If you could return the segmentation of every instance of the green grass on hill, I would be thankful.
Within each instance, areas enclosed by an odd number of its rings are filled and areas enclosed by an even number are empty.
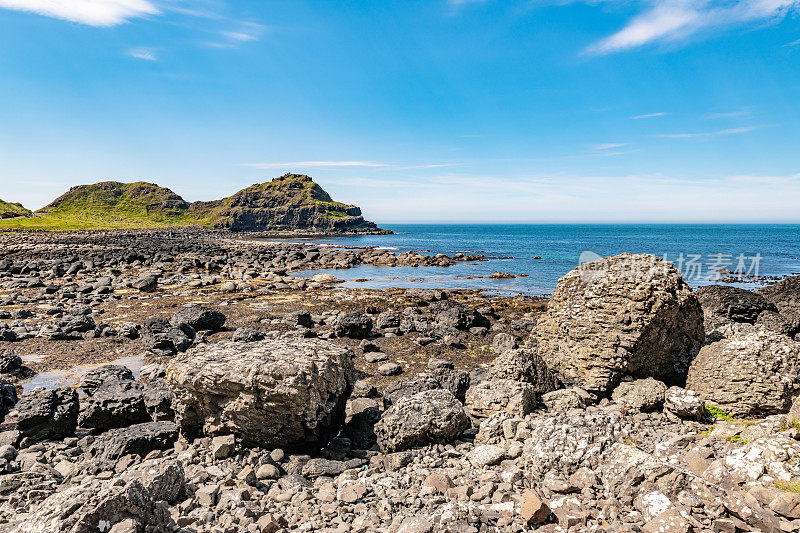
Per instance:
[[[25,208],[19,203],[15,203],[7,202],[1,199],[0,200],[0,219],[3,219],[21,216],[29,215],[31,211]]]
[[[219,201],[214,202],[189,204],[171,190],[147,182],[124,183],[110,181],[75,187],[30,217],[0,221],[0,229],[59,230],[140,229],[196,225],[214,227],[227,227],[240,208],[255,209],[279,209],[313,206],[321,216],[331,219],[345,218],[354,206],[334,201],[322,188],[307,176],[288,174],[272,181],[253,185]]]

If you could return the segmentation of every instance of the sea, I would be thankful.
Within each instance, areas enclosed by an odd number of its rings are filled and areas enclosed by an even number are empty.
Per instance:
[[[394,235],[345,236],[292,240],[315,245],[349,247],[374,247],[400,252],[411,250],[427,254],[453,254],[460,252],[485,255],[489,261],[459,263],[449,267],[382,267],[367,265],[347,269],[325,270],[346,282],[339,286],[359,288],[383,288],[402,287],[480,289],[495,295],[549,295],[555,288],[559,278],[586,260],[628,252],[653,254],[673,263],[692,287],[718,283],[753,289],[790,275],[800,274],[800,225],[745,224],[741,225],[631,224],[396,224],[380,226],[393,231]],[[489,279],[495,270],[517,276],[509,279]],[[299,274],[308,278],[323,271],[309,270]]]

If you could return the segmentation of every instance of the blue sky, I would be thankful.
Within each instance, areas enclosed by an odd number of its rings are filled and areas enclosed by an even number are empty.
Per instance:
[[[310,174],[338,200],[361,205],[367,218],[383,223],[423,221],[572,222],[800,221],[800,0],[590,0],[416,0],[398,1],[364,0],[0,0],[0,197],[38,209],[73,185],[111,179],[123,181],[148,180],[169,187],[190,201],[214,199],[290,171]]]

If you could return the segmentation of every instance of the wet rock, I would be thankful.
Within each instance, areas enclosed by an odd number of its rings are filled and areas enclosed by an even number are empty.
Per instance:
[[[59,440],[74,435],[77,424],[79,405],[77,392],[69,387],[63,387],[49,390],[41,389],[35,389],[23,395],[18,405],[17,426],[22,435],[34,442],[45,440]]]
[[[5,374],[14,372],[22,366],[22,361],[21,357],[11,350],[3,349],[5,350],[0,350],[0,372]]]
[[[625,406],[627,410],[634,413],[660,410],[663,405],[667,388],[663,383],[652,378],[634,380],[633,382],[623,382],[613,391],[612,396],[613,400],[617,403]]]
[[[690,363],[704,341],[703,314],[697,299],[678,271],[670,264],[654,256],[624,254],[582,265],[561,278],[545,313],[539,319],[532,335],[547,366],[568,386],[578,386],[592,393],[607,395],[625,374],[642,378],[652,377],[671,384],[682,383]]]
[[[375,426],[375,432],[379,446],[383,452],[396,452],[432,443],[448,443],[458,437],[470,424],[462,405],[451,392],[443,389],[419,392],[413,396],[401,398],[383,414],[380,420]]]
[[[372,318],[363,313],[357,312],[350,312],[339,315],[332,323],[334,334],[338,337],[343,337],[357,339],[363,339],[369,336],[371,333],[373,325]]]
[[[766,415],[787,412],[795,395],[800,391],[800,344],[782,335],[764,330],[749,334],[739,334],[703,347],[690,368],[686,386],[696,391],[702,399],[715,405],[731,415],[738,416]]]
[[[183,324],[187,324],[197,331],[207,330],[212,331],[218,331],[223,327],[226,321],[226,317],[223,313],[199,304],[193,304],[182,308],[175,313],[170,321],[173,326],[179,327]]]
[[[311,447],[321,445],[337,433],[344,420],[345,404],[354,380],[351,351],[323,340],[267,340],[251,344],[223,343],[201,347],[171,361],[167,366],[166,381],[175,396],[176,418],[187,435],[235,434],[245,445],[259,445],[265,447]]]

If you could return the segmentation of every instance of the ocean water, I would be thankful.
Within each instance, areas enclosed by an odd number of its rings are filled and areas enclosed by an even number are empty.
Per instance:
[[[654,254],[676,264],[692,287],[721,282],[721,270],[742,274],[734,285],[749,288],[756,288],[764,284],[764,278],[775,278],[800,273],[800,225],[585,225],[502,225],[398,224],[383,226],[397,234],[382,236],[350,236],[295,240],[301,242],[339,246],[363,246],[387,248],[399,252],[411,250],[433,254],[464,252],[486,255],[491,260],[484,262],[460,263],[451,267],[385,267],[363,266],[349,269],[328,271],[348,282],[343,286],[369,288],[408,287],[475,288],[501,294],[547,295],[553,291],[559,278],[578,265],[581,257],[609,256],[625,252]],[[495,271],[527,276],[503,280],[487,279]],[[301,274],[309,277],[320,271],[306,271]],[[753,283],[755,275],[761,280]]]

